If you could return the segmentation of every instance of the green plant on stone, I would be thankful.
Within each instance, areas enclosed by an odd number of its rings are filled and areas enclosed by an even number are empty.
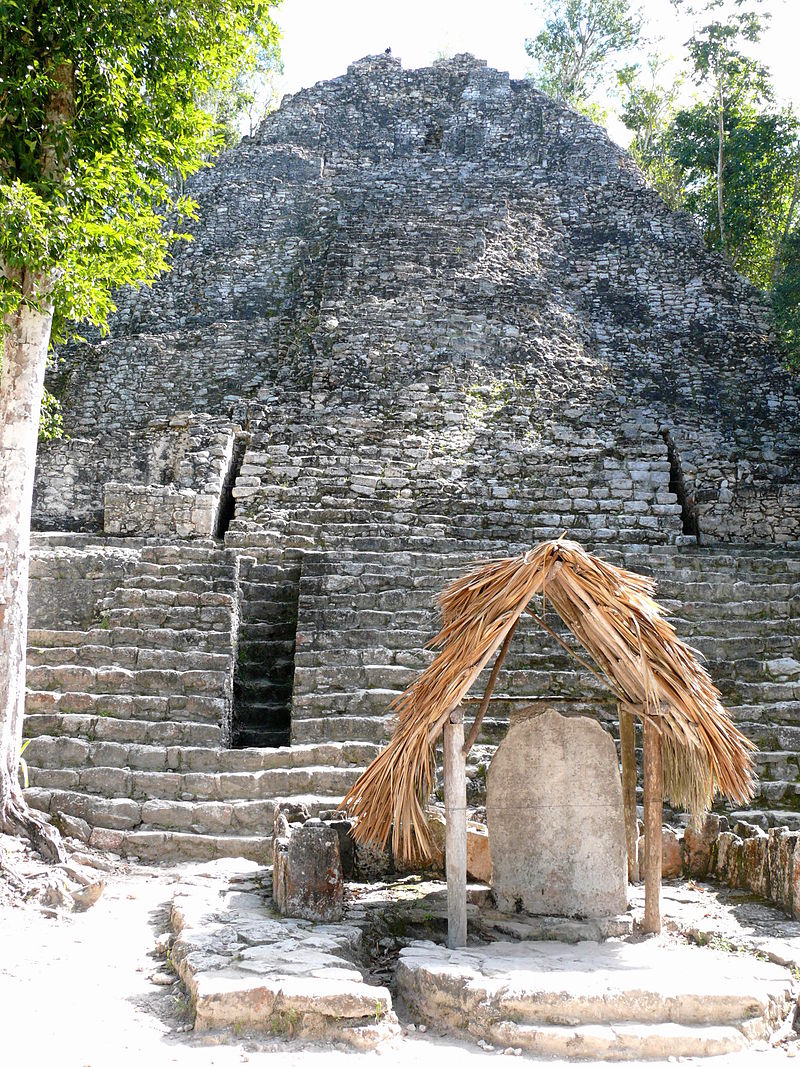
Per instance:
[[[382,1001],[376,999],[374,1012],[375,1018],[375,1022],[378,1023],[380,1022],[385,1012],[385,1006]]]

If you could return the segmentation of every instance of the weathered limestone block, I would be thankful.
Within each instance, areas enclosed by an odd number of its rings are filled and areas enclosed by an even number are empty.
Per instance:
[[[492,867],[487,826],[474,820],[467,820],[467,876],[476,881],[491,885]],[[446,851],[446,818],[443,812],[436,810],[428,812],[428,821],[436,851],[433,863],[438,868],[444,869]]]
[[[696,878],[703,878],[708,874],[711,862],[712,849],[720,834],[720,823],[719,816],[708,815],[702,828],[697,830],[690,826],[686,828],[683,841],[684,855],[684,867],[689,875]]]
[[[315,819],[291,829],[284,816],[278,815],[275,821],[275,832],[273,842],[273,898],[276,906],[282,915],[322,922],[340,921],[343,911],[343,883],[338,832]]]
[[[512,717],[510,728],[489,767],[487,783],[487,817],[493,874],[493,887],[499,909],[510,911],[520,907],[533,914],[598,916],[619,913],[626,908],[627,863],[621,785],[616,750],[612,739],[597,722],[584,718],[567,718],[551,710],[542,714],[526,708]]]
[[[682,871],[682,860],[681,839],[672,827],[662,826],[662,877],[666,878],[679,877]]]

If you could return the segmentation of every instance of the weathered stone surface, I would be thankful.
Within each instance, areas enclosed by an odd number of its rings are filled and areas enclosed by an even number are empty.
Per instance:
[[[500,909],[513,911],[519,907],[531,913],[597,916],[623,912],[626,906],[627,864],[620,775],[614,742],[598,723],[582,718],[567,718],[551,710],[540,715],[529,711],[516,714],[490,765],[487,780],[487,819],[493,871],[493,889]]]
[[[688,874],[693,877],[702,878],[708,873],[711,861],[711,853],[712,847],[719,835],[720,830],[719,817],[709,813],[702,828],[697,830],[690,826],[685,829],[683,842],[684,856],[684,865]]]
[[[467,820],[467,876],[473,880],[487,884],[491,884],[492,869],[487,826],[472,820]],[[437,868],[443,870],[446,856],[446,815],[440,810],[436,809],[427,812],[428,822],[436,852],[433,862]]]
[[[415,1017],[431,1026],[503,1047],[519,1047],[544,1055],[581,1059],[665,1059],[675,1055],[700,1056],[743,1050],[749,1039],[765,1037],[791,1005],[791,977],[787,969],[744,955],[738,956],[695,946],[668,944],[652,941],[633,943],[623,941],[566,946],[550,942],[501,942],[452,951],[430,942],[418,942],[401,951],[397,974],[398,988]]]
[[[310,741],[382,743],[393,728],[388,705],[427,662],[434,592],[479,554],[505,555],[562,531],[657,579],[664,596],[678,605],[681,631],[707,655],[722,689],[734,689],[744,731],[757,741],[761,824],[800,827],[796,649],[790,608],[798,588],[795,542],[800,532],[797,381],[783,369],[763,300],[722,257],[707,253],[697,227],[655,198],[630,160],[587,120],[469,55],[410,72],[389,55],[359,60],[342,76],[288,97],[253,135],[190,183],[199,208],[192,241],[176,248],[172,272],[149,291],[122,291],[110,334],[60,351],[52,385],[62,398],[67,437],[40,448],[34,509],[40,528],[86,535],[40,537],[31,572],[31,626],[56,629],[32,634],[27,723],[62,738],[226,747],[245,763],[244,748]],[[304,783],[256,777],[216,783],[189,777],[171,760],[172,788],[149,777],[135,795],[104,767],[160,770],[146,755],[81,745],[30,760],[34,788],[84,795],[94,787],[113,800],[232,800],[303,796],[313,808],[334,806],[352,782],[319,760]],[[558,694],[593,717],[609,713],[595,680],[575,672],[544,633],[507,662],[508,690],[485,725],[485,741],[497,741],[511,705]],[[259,831],[255,807],[239,807],[229,827],[179,820],[189,833]],[[224,548],[200,541],[235,505]],[[472,766],[469,797],[482,803],[482,767]],[[145,545],[141,535],[187,539],[185,544]],[[224,662],[187,664],[195,650]],[[83,811],[88,823],[108,813],[102,806]],[[727,540],[752,546],[726,553]]]
[[[301,919],[271,917],[258,884],[267,872],[242,860],[202,865],[177,888],[170,917],[177,936],[170,955],[190,994],[195,1010],[195,1030],[205,1030],[232,1027],[265,1031],[272,1034],[328,1041],[343,1041],[357,1048],[372,1048],[399,1032],[388,989],[365,983],[358,965],[361,933],[357,927],[316,925]]]
[[[678,835],[672,828],[665,826],[662,829],[662,877],[668,878],[679,877],[682,871],[682,861],[681,840]]]
[[[312,820],[302,825],[290,828],[284,817],[275,819],[276,831],[273,842],[273,895],[276,907],[285,916],[309,919],[322,922],[336,921],[342,917],[344,891],[338,832],[334,828]]]

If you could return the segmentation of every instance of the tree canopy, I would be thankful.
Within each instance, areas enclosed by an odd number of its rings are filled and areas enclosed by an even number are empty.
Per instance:
[[[735,268],[769,296],[775,310],[775,326],[789,363],[800,366],[800,120],[792,108],[777,104],[770,73],[754,56],[769,17],[762,0],[671,0],[678,14],[692,15],[693,28],[684,48],[683,71],[677,73],[653,40],[647,44],[652,53],[638,62],[633,52],[644,35],[640,19],[623,0],[548,0],[546,27],[525,46],[538,65],[531,76],[544,91],[598,118],[605,114],[597,93],[615,77],[618,117],[631,133],[630,150],[647,177],[671,207],[689,210],[701,228],[708,248],[727,254]]]
[[[631,12],[629,0],[547,0],[545,26],[536,37],[525,41],[526,52],[537,62],[533,77],[539,87],[554,98],[599,117],[600,110],[592,98],[599,85],[607,78],[610,65],[620,53],[635,46],[638,42],[641,26],[641,16]]]
[[[193,212],[192,202],[180,195],[176,176],[184,177],[202,166],[221,144],[221,132],[212,112],[203,105],[210,93],[232,87],[259,48],[274,54],[278,36],[269,4],[245,0],[0,0],[0,93],[5,115],[0,127],[0,309],[5,315],[21,302],[46,298],[53,306],[53,337],[62,339],[72,324],[86,320],[103,327],[113,306],[112,291],[120,285],[148,283],[167,266],[169,248],[181,220]]]
[[[18,779],[25,697],[28,566],[33,476],[49,346],[84,320],[105,329],[116,287],[151,283],[168,265],[170,246],[195,206],[182,194],[183,178],[203,166],[222,143],[224,130],[208,103],[213,94],[231,90],[259,52],[275,53],[277,34],[269,3],[245,0],[0,0],[0,309],[3,349],[0,371],[0,568],[4,582],[0,602],[0,831],[27,834],[47,857],[64,860],[64,852],[53,829],[27,808]],[[53,405],[45,403],[45,425],[53,426]]]

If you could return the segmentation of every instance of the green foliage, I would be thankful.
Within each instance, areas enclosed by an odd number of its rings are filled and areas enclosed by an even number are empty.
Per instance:
[[[687,45],[688,70],[700,93],[694,104],[677,109],[675,85],[665,87],[658,75],[662,64],[656,57],[649,60],[649,82],[637,66],[626,67],[618,76],[623,121],[632,133],[631,152],[649,179],[671,207],[683,207],[692,213],[702,230],[708,248],[728,253],[736,269],[771,296],[778,334],[790,365],[800,368],[800,233],[797,226],[800,203],[800,121],[791,109],[776,107],[768,71],[750,56],[748,47],[759,40],[767,19],[757,0],[706,0],[699,8],[681,0],[672,0],[676,8],[704,17]]]
[[[800,230],[796,229],[786,238],[781,250],[781,254],[771,295],[778,335],[787,357],[787,361],[795,370],[800,370]]]
[[[42,401],[39,429],[39,440],[49,440],[60,438],[64,436],[61,406],[57,398],[45,389]]]
[[[231,89],[257,47],[275,55],[277,35],[268,4],[250,0],[38,0],[0,0],[0,95],[5,109],[0,133],[0,313],[14,309],[22,300],[54,307],[53,337],[62,340],[74,323],[87,320],[103,329],[114,306],[111,293],[118,286],[147,284],[168,267],[169,248],[179,229],[194,213],[194,205],[176,191],[175,174],[182,178],[203,166],[223,142],[218,123],[203,103],[209,92]]]
[[[629,0],[546,0],[547,16],[544,29],[533,39],[525,40],[527,54],[537,63],[533,78],[538,87],[558,101],[566,102],[597,119],[602,118],[603,110],[591,97],[608,76],[614,62],[621,53],[636,46],[641,28],[641,16],[631,12]]]
[[[230,85],[225,87],[214,86],[201,100],[202,106],[213,115],[215,130],[225,148],[234,147],[241,139],[243,131],[251,136],[261,119],[277,104],[276,75],[283,73],[277,43],[268,50],[253,42],[242,68]]]
[[[722,178],[724,190],[724,242],[718,212],[717,163],[718,142],[716,109],[713,103],[701,102],[676,114],[671,132],[670,152],[679,172],[686,206],[702,227],[708,247],[728,251],[736,268],[761,289],[769,289],[786,224],[798,175],[798,139],[800,124],[792,112],[760,109],[754,101],[744,96],[732,96],[723,113],[726,134]]]
[[[672,155],[671,127],[682,82],[681,77],[673,78],[668,85],[664,85],[663,70],[666,62],[655,54],[647,58],[646,75],[639,64],[628,65],[617,73],[617,91],[622,101],[621,120],[633,134],[629,149],[633,157],[668,204],[675,210],[683,205],[683,191],[679,169]]]

